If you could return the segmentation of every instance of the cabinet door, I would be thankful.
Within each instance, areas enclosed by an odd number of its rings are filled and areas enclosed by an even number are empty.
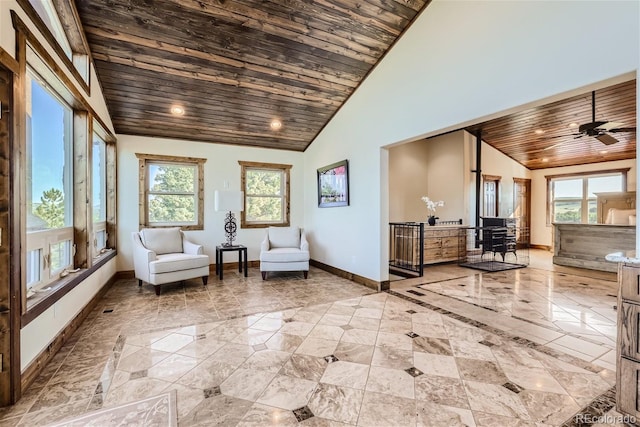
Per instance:
[[[640,419],[640,405],[638,393],[640,389],[640,363],[622,357],[619,359],[617,385],[616,393],[617,409],[621,413],[630,415]]]
[[[640,305],[626,302],[623,302],[620,308],[619,319],[619,343],[618,343],[622,355],[628,357],[640,360],[639,336],[640,328]]]
[[[621,293],[623,299],[628,299],[640,303],[640,268],[628,266],[623,265],[621,269],[620,286]]]

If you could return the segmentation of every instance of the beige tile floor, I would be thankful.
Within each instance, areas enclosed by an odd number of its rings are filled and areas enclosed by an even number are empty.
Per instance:
[[[532,252],[532,267],[500,273],[486,273],[449,265],[429,269],[421,280],[394,281],[390,293],[380,293],[313,268],[307,281],[295,274],[283,274],[264,283],[255,269],[247,279],[230,271],[222,282],[214,278],[206,288],[197,281],[164,287],[162,296],[156,297],[151,287],[138,288],[132,279],[117,282],[16,406],[0,410],[0,426],[26,426],[43,425],[92,410],[113,406],[176,389],[180,425],[360,425],[365,426],[472,425],[561,425],[599,396],[610,391],[615,381],[609,327],[615,326],[615,313],[606,294],[616,294],[615,276],[597,280],[584,270],[558,271],[543,262],[539,266]]]

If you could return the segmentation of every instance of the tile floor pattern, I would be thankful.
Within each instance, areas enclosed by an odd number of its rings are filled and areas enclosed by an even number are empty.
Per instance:
[[[0,426],[26,426],[41,425],[100,408],[113,406],[169,390],[177,390],[179,425],[361,425],[365,426],[458,425],[480,426],[507,425],[560,425],[615,384],[614,371],[566,353],[557,358],[545,342],[536,348],[513,339],[515,329],[504,334],[470,318],[488,310],[492,321],[508,319],[514,308],[505,301],[493,305],[500,313],[425,290],[434,306],[415,304],[425,297],[406,292],[416,287],[378,294],[368,289],[314,268],[307,281],[286,275],[263,283],[254,269],[249,278],[229,274],[223,282],[215,280],[206,288],[194,282],[163,288],[163,294],[157,299],[151,287],[138,288],[133,280],[118,281],[16,406],[0,411]],[[479,275],[487,283],[511,280],[497,272]],[[560,286],[568,277],[548,274],[546,280]],[[465,309],[472,317],[456,316],[452,312]],[[439,303],[451,305],[451,312],[437,309]],[[537,310],[532,319],[543,323],[552,319],[536,317]],[[449,284],[434,290],[444,292]]]

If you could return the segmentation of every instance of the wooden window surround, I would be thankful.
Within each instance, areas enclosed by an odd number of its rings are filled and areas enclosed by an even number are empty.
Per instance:
[[[241,228],[265,228],[271,226],[290,226],[290,170],[293,165],[256,162],[239,161],[241,168],[241,187],[244,194],[244,204],[245,208],[241,213]],[[280,194],[262,195],[264,194],[251,194],[247,190],[247,172],[255,171],[262,170],[281,173],[282,178]],[[277,198],[281,200],[282,215],[280,220],[270,221],[251,221],[247,215],[247,211],[250,205],[250,197],[264,197]]]
[[[197,175],[194,182],[196,203],[196,219],[195,223],[183,224],[185,223],[165,223],[160,226],[178,226],[184,230],[204,230],[204,164],[207,159],[201,158],[159,155],[139,153],[135,153],[139,160],[139,224],[140,228],[151,227],[158,226],[150,223],[149,218],[149,208],[148,204],[149,196],[149,175],[148,170],[150,165],[155,164],[161,164],[189,166],[196,166]]]
[[[551,191],[551,185],[553,180],[561,178],[578,178],[582,177],[612,174],[620,174],[622,177],[622,191],[626,191],[627,187],[628,173],[631,168],[622,168],[618,169],[612,169],[588,171],[573,173],[545,175],[546,181],[546,226],[552,226],[552,211],[551,206],[553,202]]]

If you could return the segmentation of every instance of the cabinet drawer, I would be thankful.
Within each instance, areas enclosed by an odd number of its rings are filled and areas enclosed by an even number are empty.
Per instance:
[[[622,266],[621,270],[620,285],[622,298],[632,300],[640,303],[640,268],[628,266]]]
[[[618,344],[622,355],[628,357],[640,360],[640,350],[639,346],[640,342],[639,336],[640,330],[640,305],[626,302],[621,304],[618,320],[619,340]]]
[[[459,251],[457,246],[453,247],[443,248],[442,253],[443,258],[452,259],[457,259],[459,256]]]
[[[429,239],[425,239],[424,242],[424,249],[437,249],[442,247],[442,239],[438,238],[433,238]]]
[[[640,419],[640,401],[639,397],[640,385],[640,363],[621,357],[617,367],[617,387],[616,392],[617,410],[622,413],[630,415]]]
[[[459,239],[456,237],[447,237],[442,239],[442,247],[445,248],[452,247],[457,248],[459,244]]]

